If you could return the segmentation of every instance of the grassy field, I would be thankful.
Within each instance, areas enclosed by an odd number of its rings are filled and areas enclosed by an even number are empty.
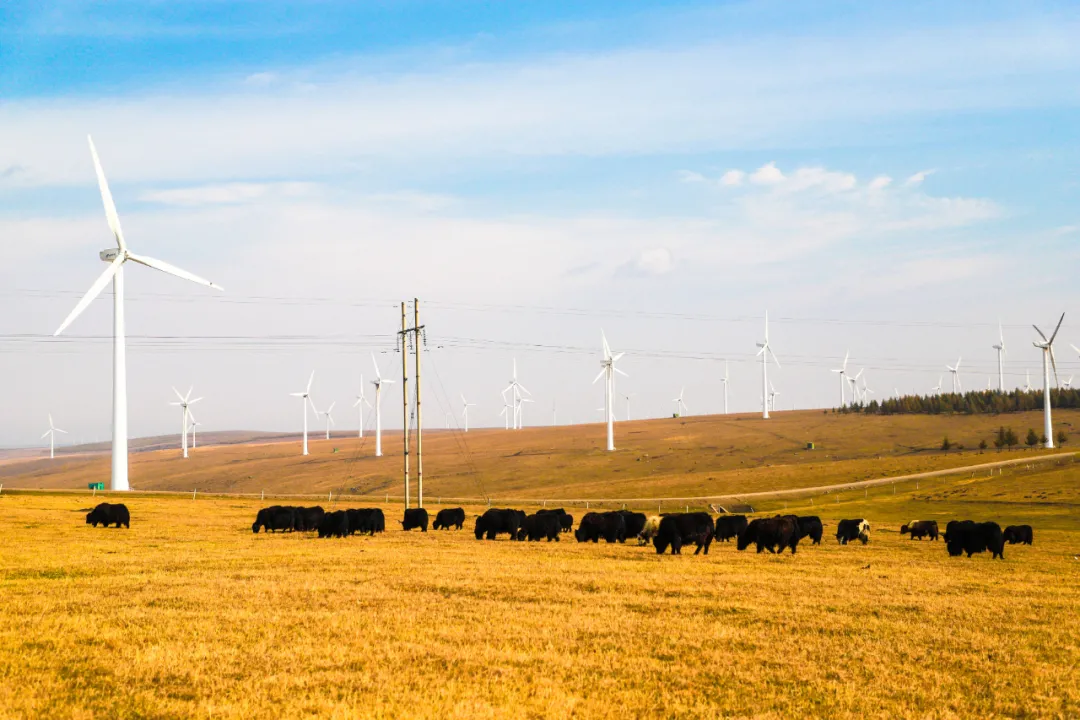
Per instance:
[[[639,498],[718,495],[827,485],[976,464],[1042,450],[977,451],[980,440],[990,441],[1000,424],[1012,426],[1021,437],[1029,427],[1041,428],[1041,413],[1021,413],[1004,416],[860,416],[801,411],[776,413],[769,422],[752,415],[708,416],[617,423],[617,453],[603,451],[604,430],[602,425],[474,431],[467,434],[443,431],[425,433],[425,489],[428,497],[507,498]],[[313,440],[311,456],[299,455],[299,442],[254,443],[197,448],[185,462],[177,449],[135,453],[131,457],[131,484],[134,489],[258,493],[401,494],[401,436],[384,437],[384,458],[373,457],[373,438],[339,437]],[[0,462],[0,483],[19,488],[86,488],[88,481],[109,481],[108,455]],[[1055,426],[1071,436],[1074,425],[1080,426],[1080,410],[1056,410]],[[942,452],[944,436],[967,449]],[[816,443],[816,450],[806,450],[808,441]]]
[[[797,556],[739,553],[729,544],[714,545],[710,556],[658,557],[649,547],[475,541],[470,532],[405,533],[393,528],[375,538],[324,540],[302,535],[251,535],[250,524],[259,503],[240,499],[131,496],[131,530],[95,530],[83,524],[87,496],[0,493],[0,716],[23,717],[620,717],[1078,717],[1080,711],[1080,464],[1010,472],[1002,476],[941,480],[907,491],[812,507],[834,530],[836,518],[866,516],[874,524],[871,544],[841,547],[829,536],[820,547],[801,547]],[[896,533],[906,519],[956,517],[1032,523],[1036,545],[1007,547],[1004,560],[949,558],[942,543],[913,542]]]

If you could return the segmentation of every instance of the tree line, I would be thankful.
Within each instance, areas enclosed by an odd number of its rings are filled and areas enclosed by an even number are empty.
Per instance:
[[[860,413],[882,415],[905,414],[1002,414],[1043,409],[1043,390],[1028,391],[1017,389],[1005,393],[989,390],[917,396],[909,395],[881,400],[874,399],[867,403],[854,403],[833,411],[842,413]],[[1080,390],[1069,388],[1053,388],[1050,393],[1051,408],[1080,408]]]

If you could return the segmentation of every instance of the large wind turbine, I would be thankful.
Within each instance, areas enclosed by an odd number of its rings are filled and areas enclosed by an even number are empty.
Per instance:
[[[1046,438],[1045,448],[1051,449],[1055,447],[1052,426],[1050,384],[1050,367],[1053,367],[1055,381],[1057,385],[1057,378],[1056,361],[1053,350],[1053,343],[1064,319],[1064,312],[1049,339],[1037,326],[1032,325],[1042,339],[1042,343],[1033,341],[1033,345],[1043,351],[1044,407],[1044,434]]]
[[[375,371],[376,380],[371,381],[375,388],[376,440],[376,448],[375,457],[382,457],[381,436],[381,388],[382,384],[393,384],[393,380],[382,378],[374,354],[372,354],[372,359]]]
[[[956,394],[958,390],[962,392],[962,386],[958,374],[962,358],[958,357],[958,359],[955,366],[946,365],[946,367],[951,374],[952,388],[952,393]]]
[[[122,231],[116,208],[92,140],[88,135],[88,140],[109,227],[117,247],[100,251],[99,258],[109,264],[53,335],[59,335],[103,290],[111,279],[113,286],[113,394],[111,490],[116,491],[129,491],[128,468],[126,371],[123,265],[130,261],[194,282],[220,290],[219,286],[163,261],[129,252]]]
[[[513,407],[513,430],[521,429],[522,425],[522,407],[524,395],[531,395],[531,392],[526,389],[517,379],[516,362],[516,357],[513,361],[513,373],[509,385],[502,392],[505,402],[505,395],[509,390],[511,393],[511,403]]]
[[[999,376],[999,391],[1003,393],[1005,390],[1004,383],[1003,364],[1006,353],[1005,343],[1003,337],[1003,330],[999,321],[999,344],[994,345],[993,348],[997,351]]]
[[[311,374],[305,391],[290,393],[291,396],[302,398],[303,414],[303,448],[302,455],[309,455],[308,446],[308,407],[310,404],[313,410],[314,406],[310,398],[310,393],[314,375],[314,370]]]
[[[768,331],[768,315],[766,310],[765,319],[765,338],[763,343],[756,343],[760,349],[757,355],[762,357],[762,391],[763,419],[769,419],[769,409],[767,400],[769,387],[767,377],[767,364],[770,354],[779,369],[780,365],[769,344]]]
[[[335,425],[332,415],[333,408],[336,404],[336,401],[331,403],[326,411],[321,411],[315,410],[317,416],[322,414],[326,420],[326,432],[325,439],[330,440],[330,430],[332,425]]]
[[[601,363],[602,369],[594,380],[594,384],[603,377],[605,378],[605,405],[607,425],[607,451],[614,451],[614,411],[615,375],[616,373],[629,377],[626,373],[615,367],[615,363],[625,354],[621,352],[613,355],[605,335],[602,330],[603,358]]]
[[[844,360],[840,369],[834,369],[830,371],[838,374],[840,380],[841,394],[841,401],[840,405],[841,409],[845,405],[844,382],[846,375],[846,368],[849,357],[849,351],[846,350]]]
[[[201,400],[201,397],[193,399],[190,398],[193,388],[189,388],[187,395],[182,395],[173,387],[174,392],[178,398],[178,402],[171,402],[170,405],[174,406],[178,406],[182,408],[182,450],[184,458],[188,458],[188,436],[191,414],[190,416],[189,406]]]
[[[50,459],[54,459],[55,437],[55,433],[67,434],[67,431],[55,427],[51,414],[48,415],[49,425],[49,430],[44,433],[41,437],[43,440],[47,435],[50,439]]]
[[[463,404],[463,410],[462,417],[463,415],[464,432],[468,432],[469,427],[468,420],[468,408],[476,405],[472,403],[468,403],[463,394],[461,394],[461,400]]]

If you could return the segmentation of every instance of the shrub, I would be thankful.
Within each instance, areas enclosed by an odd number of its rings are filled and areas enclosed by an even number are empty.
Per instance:
[[[943,451],[948,451],[952,448],[952,444],[947,436],[945,436],[941,447]]]
[[[1067,436],[1063,430],[1059,430],[1057,436],[1057,443],[1060,445],[1064,445],[1067,441]]]
[[[981,450],[985,450],[988,448],[988,444],[985,439],[981,439],[979,445],[979,449]],[[997,440],[995,440],[995,446],[1000,447],[1000,445],[997,445]]]
[[[1029,430],[1026,437],[1025,442],[1029,447],[1033,447],[1039,443],[1039,437],[1034,430],[1029,428]]]
[[[1010,449],[1019,443],[1018,437],[1011,427],[1006,430],[1005,442]]]

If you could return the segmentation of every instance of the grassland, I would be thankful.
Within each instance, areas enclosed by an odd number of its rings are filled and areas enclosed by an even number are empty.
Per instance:
[[[1041,414],[908,416],[860,416],[804,411],[776,413],[769,422],[752,415],[708,416],[618,423],[618,452],[603,451],[604,430],[600,425],[526,429],[521,431],[479,430],[466,434],[442,431],[425,433],[425,489],[429,498],[448,496],[472,498],[639,498],[719,495],[827,485],[956,467],[1041,452],[1037,450],[977,451],[980,440],[991,440],[999,424],[1013,426],[1022,437],[1028,427],[1041,427]],[[131,457],[131,484],[135,489],[251,493],[324,493],[400,496],[401,492],[401,435],[384,437],[384,458],[373,457],[373,438],[338,437],[312,440],[312,455],[301,457],[298,442],[258,442],[196,448],[189,460],[181,462],[178,449],[134,453]],[[108,455],[0,462],[0,481],[13,488],[86,488],[87,482],[108,480]],[[1080,426],[1080,410],[1055,411],[1056,427],[1071,436],[1074,425]],[[941,452],[944,436],[967,449]],[[816,443],[816,450],[806,450],[808,441]]]
[[[249,526],[258,502],[232,498],[130,497],[131,530],[96,530],[84,525],[85,494],[0,494],[0,715],[15,717],[645,717],[1078,717],[1080,707],[1080,465],[1070,464],[1046,470],[1017,469],[1002,476],[946,479],[914,488],[813,507],[830,524],[840,517],[866,516],[875,525],[870,545],[803,547],[796,556],[753,555],[719,544],[708,557],[657,557],[650,547],[474,541],[470,533],[404,533],[391,527],[383,537],[322,540],[300,535],[252,536]],[[901,539],[895,528],[914,517],[964,517],[1031,522],[1037,530],[1034,547],[1008,546],[1004,561],[948,558],[942,544]]]

